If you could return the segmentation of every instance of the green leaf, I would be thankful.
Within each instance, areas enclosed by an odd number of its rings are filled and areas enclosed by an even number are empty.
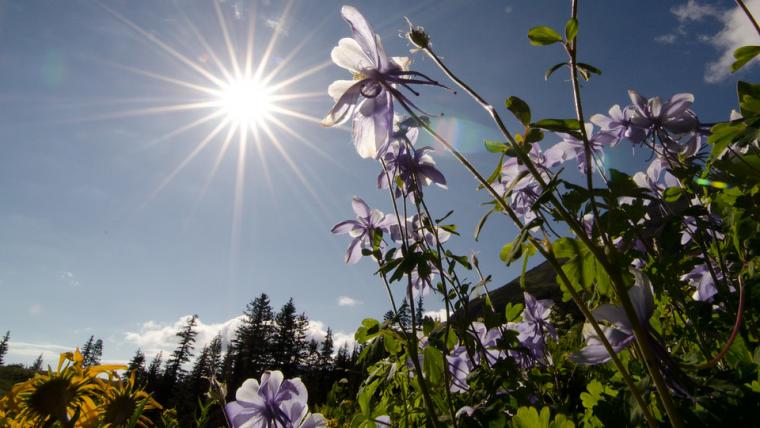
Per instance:
[[[731,66],[731,71],[735,72],[742,68],[746,64],[757,56],[760,52],[760,46],[744,46],[739,48],[734,51],[733,55],[736,60]]]
[[[506,309],[505,314],[507,322],[516,322],[521,315],[524,308],[524,305],[520,303],[512,304],[514,303],[508,303]]]
[[[373,338],[378,334],[379,330],[379,321],[371,318],[367,318],[362,321],[360,326],[357,330],[355,334],[355,339],[360,343],[365,343]]]
[[[665,190],[663,194],[663,198],[665,202],[672,203],[678,201],[681,197],[683,191],[680,187],[674,186],[675,187],[670,187]]]
[[[566,132],[576,131],[580,130],[580,123],[575,119],[543,119],[531,125],[531,126],[555,132]]]
[[[506,151],[508,147],[505,143],[499,141],[489,140],[485,140],[484,143],[486,150],[492,153],[502,153]]]
[[[492,209],[488,211],[480,218],[480,219],[476,227],[474,234],[474,241],[478,241],[480,233],[486,222],[489,216],[495,211]]]
[[[531,44],[538,46],[544,46],[553,44],[562,41],[562,37],[553,29],[547,26],[538,26],[540,27],[535,27],[529,30],[528,35]]]
[[[570,18],[567,22],[565,27],[565,31],[566,39],[569,42],[575,39],[578,31],[578,22],[576,18]]]
[[[505,103],[506,107],[523,125],[528,126],[531,121],[531,112],[529,107],[527,103],[521,99],[514,96],[510,96]]]
[[[401,342],[396,336],[394,332],[389,330],[385,329],[382,333],[384,347],[385,347],[386,351],[393,355],[394,355],[401,351],[402,345],[401,347]]]
[[[544,137],[544,133],[540,129],[532,128],[528,128],[525,134],[524,140],[526,144],[530,144],[541,141]]]
[[[601,71],[597,68],[587,64],[582,63],[578,63],[577,68],[582,77],[587,81],[589,80],[592,74],[596,74],[601,75]]]
[[[555,65],[551,67],[546,71],[545,76],[544,75],[545,80],[548,80],[551,75],[562,66],[568,65],[568,63],[564,62],[556,64]]]
[[[751,84],[740,80],[737,85],[737,89],[741,113],[744,117],[748,117],[760,114],[760,84]]]
[[[423,355],[423,371],[425,374],[428,381],[434,385],[438,385],[442,383],[444,379],[444,369],[443,356],[442,352],[432,346],[429,345],[424,348]]]

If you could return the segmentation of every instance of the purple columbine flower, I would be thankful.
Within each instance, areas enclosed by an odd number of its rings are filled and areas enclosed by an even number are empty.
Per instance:
[[[331,231],[334,234],[347,234],[353,239],[350,244],[347,250],[345,259],[346,263],[354,263],[358,262],[362,255],[362,248],[372,249],[372,236],[376,231],[385,232],[389,232],[393,221],[392,216],[386,215],[376,209],[371,210],[368,206],[362,199],[355,196],[352,200],[353,209],[356,215],[356,220],[347,220],[339,223],[334,226]]]
[[[469,390],[469,385],[467,381],[467,378],[475,365],[473,359],[469,357],[466,347],[458,344],[446,357],[448,368],[451,375],[451,384],[449,388],[451,392],[463,392]]]
[[[406,219],[403,231],[406,235],[406,241],[413,252],[420,252],[422,248],[414,243],[426,244],[429,248],[436,248],[436,234],[440,243],[446,242],[450,238],[451,233],[437,226],[435,235],[423,222],[419,215],[414,215],[413,217]],[[439,273],[438,269],[432,264],[428,262],[428,272],[420,273],[419,268],[415,267],[411,273],[412,290],[415,297],[420,295],[425,296],[433,289],[433,282],[435,275]],[[402,229],[398,223],[395,223],[390,226],[390,235],[392,240],[400,244],[405,241],[402,233]],[[396,250],[394,254],[394,258],[399,258],[404,256],[400,250]]]
[[[572,159],[576,159],[578,163],[578,167],[580,172],[585,174],[586,169],[585,160],[585,149],[583,141],[570,134],[560,133],[556,134],[561,137],[561,141],[546,151],[545,156],[550,165],[554,165]],[[618,141],[614,134],[606,132],[598,132],[593,135],[593,124],[589,123],[585,125],[586,135],[588,136],[592,155],[592,166],[596,167],[596,162],[601,162],[604,158],[604,147],[613,145]]]
[[[668,102],[663,103],[659,97],[647,99],[635,91],[629,89],[628,93],[632,102],[633,114],[630,122],[635,126],[648,130],[657,131],[662,130],[674,134],[684,134],[696,130],[699,124],[696,114],[690,108],[694,100],[694,95],[686,93],[674,94]]]
[[[609,304],[603,304],[591,312],[597,321],[604,321],[610,323],[610,326],[600,326],[615,353],[620,352],[635,339],[631,324],[622,307]],[[645,274],[635,269],[630,268],[635,278],[633,287],[628,290],[628,295],[633,305],[639,322],[648,328],[650,318],[654,311],[654,303],[650,281]],[[583,325],[583,333],[587,346],[569,358],[580,364],[594,365],[604,363],[610,360],[611,358],[592,326],[588,322]]]
[[[442,173],[436,168],[436,164],[429,152],[435,151],[432,147],[426,146],[419,149],[414,148],[418,134],[418,128],[401,126],[394,133],[392,139],[380,156],[386,168],[378,174],[378,189],[387,188],[389,184],[388,177],[392,179],[399,178],[402,184],[395,189],[395,198],[415,194],[415,188],[421,195],[423,186],[429,186],[433,183],[442,188],[447,189],[446,180]]]
[[[236,392],[236,400],[226,404],[225,408],[228,419],[234,428],[268,427],[273,428],[309,428],[326,427],[326,421],[321,414],[308,414],[308,393],[304,385],[299,378],[285,380],[281,371],[267,371],[262,374],[260,383],[255,379],[247,379]]]
[[[711,302],[713,298],[718,292],[714,279],[708,268],[707,263],[703,263],[694,266],[690,272],[680,277],[680,280],[688,282],[689,285],[695,288],[692,298],[697,301]],[[713,262],[713,269],[719,282],[723,280],[723,272]],[[736,291],[731,286],[730,291]]]
[[[509,351],[509,355],[516,360],[519,366],[523,368],[530,368],[537,362],[551,362],[551,358],[546,355],[546,340],[547,336],[553,340],[557,340],[557,336],[556,329],[549,322],[553,301],[549,299],[536,300],[531,294],[524,292],[524,296],[525,306],[522,313],[522,320],[518,323],[508,323],[507,328],[518,332],[518,340],[521,346],[525,348],[528,352],[516,351]]]
[[[509,197],[509,204],[516,214],[523,217],[524,221],[528,223],[536,218],[537,214],[533,211],[532,206],[541,194],[541,187],[537,180],[530,173],[527,167],[519,162],[517,158],[511,157],[504,162],[502,166],[500,182],[494,185],[494,190],[501,194]],[[542,153],[539,145],[534,142],[528,155],[546,181],[549,179],[547,171],[559,161],[555,159],[549,159]]]
[[[598,114],[593,115],[589,120],[596,126],[600,127],[601,131],[609,134],[613,136],[614,140],[610,142],[610,146],[614,146],[620,139],[625,138],[635,144],[641,143],[646,137],[646,129],[634,125],[631,121],[634,111],[634,109],[631,105],[621,109],[619,105],[613,105],[609,111],[609,116]]]
[[[634,174],[633,180],[639,187],[649,189],[653,195],[661,197],[666,188],[680,186],[678,179],[667,170],[667,162],[661,158],[657,157],[650,163],[645,173],[640,171]],[[629,204],[633,201],[633,197],[621,197],[618,203],[625,204]],[[650,201],[646,199],[643,201],[644,205],[649,205]]]
[[[323,125],[329,127],[341,124],[353,117],[352,135],[358,154],[364,158],[377,158],[378,149],[387,143],[392,131],[394,113],[393,96],[401,98],[409,105],[414,105],[392,86],[397,84],[407,87],[412,84],[440,85],[420,73],[406,70],[410,62],[408,58],[393,58],[387,56],[380,40],[370,25],[356,8],[349,6],[343,6],[340,12],[351,28],[353,38],[343,38],[330,54],[333,62],[352,73],[354,80],[337,80],[328,87],[328,94],[335,100],[335,104],[322,121]]]

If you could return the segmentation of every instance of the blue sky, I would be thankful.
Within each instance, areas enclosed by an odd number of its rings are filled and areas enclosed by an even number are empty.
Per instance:
[[[290,296],[313,321],[316,336],[329,325],[345,340],[365,316],[380,317],[388,308],[385,293],[368,260],[347,267],[342,260],[348,239],[330,234],[332,224],[353,216],[349,200],[356,194],[383,211],[391,210],[386,194],[375,189],[377,165],[357,156],[346,130],[323,128],[316,123],[332,105],[325,88],[334,80],[348,78],[344,70],[327,63],[332,47],[350,31],[339,15],[340,1],[294,1],[284,19],[285,1],[218,1],[237,60],[244,62],[247,30],[254,21],[253,66],[258,66],[272,38],[277,36],[263,74],[276,70],[271,83],[292,81],[276,93],[299,95],[278,105],[292,113],[271,113],[287,130],[270,124],[276,142],[260,132],[259,145],[246,145],[244,172],[239,172],[239,142],[235,136],[223,153],[224,129],[187,162],[183,162],[220,123],[219,117],[188,128],[215,108],[185,108],[167,112],[165,107],[202,102],[209,97],[191,85],[215,86],[188,62],[223,80],[213,56],[233,68],[212,0],[53,1],[0,1],[0,331],[11,330],[10,362],[29,362],[43,351],[49,363],[55,353],[83,343],[91,334],[104,339],[105,360],[126,360],[139,345],[151,353],[164,347],[184,315],[198,313],[204,340],[223,327],[229,332],[248,301],[265,291],[277,310]],[[650,97],[690,91],[696,97],[694,108],[705,123],[726,119],[735,102],[735,81],[757,75],[757,63],[734,76],[725,73],[733,47],[755,42],[730,1],[640,1],[632,2],[580,2],[580,59],[604,70],[582,88],[588,115],[627,102],[626,89],[633,88]],[[456,72],[499,108],[511,94],[530,102],[535,117],[572,117],[566,73],[544,82],[544,71],[564,57],[558,47],[540,48],[528,45],[526,31],[537,24],[562,28],[569,12],[569,1],[521,1],[353,2],[376,28],[390,55],[408,55],[409,45],[399,36],[405,15],[431,33],[435,49]],[[486,196],[475,192],[475,181],[448,155],[438,152],[435,159],[449,181],[449,190],[432,189],[427,192],[433,212],[442,215],[450,209],[463,234],[450,242],[460,255],[478,251],[483,269],[502,284],[517,274],[498,261],[498,249],[512,238],[516,229],[500,218],[491,222],[479,243],[470,239]],[[498,137],[485,114],[464,96],[429,88],[417,101],[426,111],[446,113],[438,128],[483,171],[490,171],[497,159],[482,149],[482,139]],[[632,172],[644,168],[643,160],[631,156],[630,148],[619,147],[609,154],[608,166]],[[414,68],[443,81],[428,59],[416,54]],[[435,295],[425,300],[428,310],[440,308]],[[760,1],[747,2],[759,13]]]

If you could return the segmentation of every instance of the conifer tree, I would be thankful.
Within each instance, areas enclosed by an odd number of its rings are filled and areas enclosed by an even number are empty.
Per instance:
[[[0,366],[4,365],[4,358],[8,351],[10,332],[11,331],[7,331],[5,335],[0,342]]]
[[[274,333],[273,314],[268,296],[263,293],[247,305],[242,323],[238,328],[233,342],[235,353],[233,374],[228,385],[228,391],[235,391],[246,378],[259,378],[261,373],[271,365],[271,346]]]
[[[91,357],[94,347],[95,342],[94,335],[91,335],[89,339],[85,343],[82,347],[80,351],[83,359],[83,364],[86,366]]]
[[[305,355],[306,329],[308,321],[304,314],[296,315],[296,309],[292,297],[281,309],[275,318],[276,323],[274,335],[272,342],[272,348],[273,364],[271,368],[276,368],[281,370],[287,378],[295,375]]]
[[[320,350],[319,368],[323,373],[330,371],[333,367],[333,359],[332,355],[334,350],[334,344],[332,330],[328,327],[325,338],[322,343]]]
[[[139,347],[133,357],[129,362],[127,370],[124,375],[125,379],[128,379],[134,372],[135,380],[136,385],[142,385],[146,381],[147,373],[145,365],[145,356]]]
[[[94,344],[90,353],[89,359],[84,362],[85,366],[89,367],[99,365],[100,363],[103,351],[103,343],[102,339],[97,339]]]
[[[34,372],[38,372],[42,370],[43,362],[43,356],[44,355],[40,354],[29,368]]]
[[[161,376],[161,369],[163,362],[163,356],[162,352],[155,355],[150,364],[147,371],[146,380],[147,387],[150,391],[154,392],[158,390],[160,386]]]
[[[424,310],[422,294],[421,293],[418,297],[415,310],[415,316],[417,320],[418,325],[422,325],[422,323],[424,316]]]
[[[222,351],[222,337],[220,332],[211,341],[208,346],[209,352],[208,354],[209,376],[214,376],[218,378],[222,375],[223,362]]]
[[[185,375],[185,371],[182,366],[192,358],[193,354],[192,351],[197,333],[196,328],[198,315],[192,315],[186,322],[184,327],[175,334],[179,341],[178,345],[166,363],[166,369],[164,375],[166,382],[166,386],[170,389]]]

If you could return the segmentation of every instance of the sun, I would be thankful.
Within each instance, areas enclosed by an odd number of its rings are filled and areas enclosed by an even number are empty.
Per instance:
[[[255,78],[241,78],[232,80],[222,87],[220,93],[218,102],[220,110],[232,124],[236,124],[243,129],[247,129],[261,123],[266,119],[270,112],[272,105],[272,98],[271,89],[267,88],[262,82]]]

